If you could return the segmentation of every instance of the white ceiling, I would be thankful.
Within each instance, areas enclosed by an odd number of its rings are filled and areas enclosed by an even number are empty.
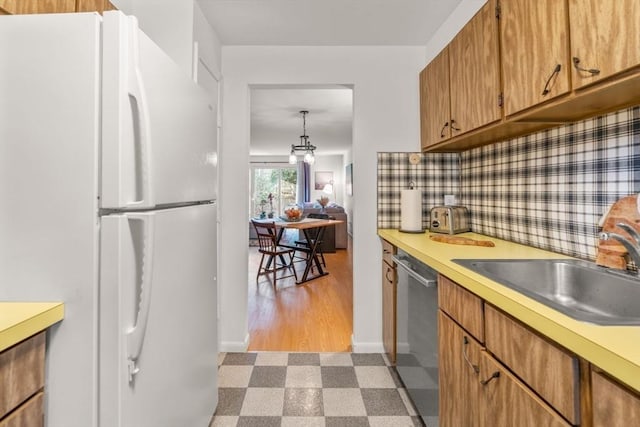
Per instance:
[[[345,46],[372,45],[401,46],[425,46],[439,27],[463,0],[197,0],[205,16],[217,33],[223,45]],[[326,88],[310,88],[288,87],[270,88],[263,87],[251,89],[251,155],[288,155],[292,144],[299,144],[302,133],[302,117],[299,110],[309,110],[307,117],[307,132],[310,142],[318,147],[317,154],[329,154],[346,153],[351,146],[352,98],[351,90],[343,87]]]
[[[309,142],[317,147],[316,153],[321,155],[334,154],[345,154],[351,145],[353,109],[351,88],[342,86],[290,87],[252,87],[250,93],[251,115],[251,136],[250,151],[251,155],[288,155],[292,144],[300,144],[300,137],[303,133],[303,122],[301,110],[310,111],[306,116],[306,133],[309,137]]]
[[[316,45],[330,46],[371,45],[424,46],[435,32],[462,0],[198,0],[200,7],[220,38],[223,45]]]

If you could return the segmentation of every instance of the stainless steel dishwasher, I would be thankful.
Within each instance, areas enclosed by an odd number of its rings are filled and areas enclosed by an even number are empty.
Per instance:
[[[393,258],[397,266],[397,350],[396,369],[417,411],[427,426],[438,427],[438,350],[437,317],[438,306],[437,299],[437,273],[425,264],[400,250]]]

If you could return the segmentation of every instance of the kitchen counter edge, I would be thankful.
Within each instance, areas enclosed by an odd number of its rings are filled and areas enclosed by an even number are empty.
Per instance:
[[[0,352],[5,350],[22,341],[50,327],[64,318],[64,304],[59,302],[0,302]]]

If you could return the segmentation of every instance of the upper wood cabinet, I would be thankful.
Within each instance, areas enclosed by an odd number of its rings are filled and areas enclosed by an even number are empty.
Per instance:
[[[567,26],[567,6],[565,1],[500,0],[499,6],[500,24],[501,60],[503,82],[505,115],[509,116],[567,93],[570,89],[569,44],[569,36]]]
[[[50,13],[90,12],[95,11],[101,13],[108,10],[117,10],[109,0],[0,0],[0,12],[4,12],[8,14],[25,14]]]
[[[573,87],[577,89],[593,83],[629,69],[640,64],[640,34],[638,27],[640,20],[640,2],[636,0],[617,0],[613,1],[591,0],[569,0],[570,33],[571,39],[571,59],[573,67]]]
[[[75,12],[75,0],[0,0],[0,7],[8,13],[11,14],[24,14],[47,13],[58,13]]]
[[[420,76],[421,122],[421,144],[423,149],[439,144],[451,138],[499,120],[502,116],[499,100],[500,90],[499,49],[497,21],[495,15],[496,5],[495,0],[489,0],[456,36],[448,46],[425,67]]]
[[[431,61],[420,74],[421,140],[421,144],[423,149],[441,142],[450,137],[450,103],[449,80],[449,63],[448,48],[445,48],[442,52]]]
[[[116,10],[115,6],[108,0],[77,0],[76,12],[87,12],[96,11],[102,14],[105,11]]]
[[[501,119],[502,113],[500,102],[501,87],[500,80],[498,26],[496,15],[496,0],[489,0],[455,37],[449,45],[449,78],[451,110],[451,120],[450,124],[451,136],[456,136]]]

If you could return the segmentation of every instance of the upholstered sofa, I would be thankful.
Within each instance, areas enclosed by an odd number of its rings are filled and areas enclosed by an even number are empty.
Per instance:
[[[335,225],[335,248],[340,249],[347,249],[347,215],[343,207],[335,205],[330,205],[325,208],[324,212],[334,218],[334,219],[343,221],[343,223]],[[311,213],[321,213],[321,207],[316,203],[312,203],[303,205],[303,216],[305,217]]]

